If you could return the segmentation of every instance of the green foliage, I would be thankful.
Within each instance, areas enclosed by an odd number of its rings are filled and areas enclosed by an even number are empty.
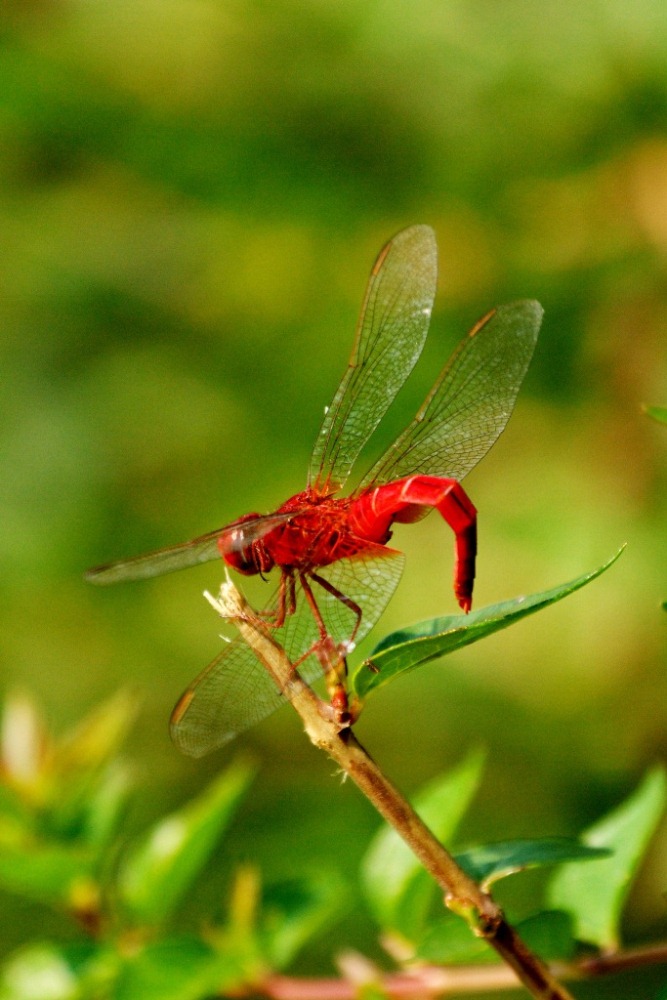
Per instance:
[[[332,878],[330,873],[312,872],[305,878],[286,881],[268,886],[263,894],[261,915],[258,921],[258,928],[264,954],[268,957],[273,967],[284,968],[292,961],[304,945],[338,918],[348,902],[348,892],[340,878]]]
[[[229,976],[225,975],[224,958],[218,952],[199,937],[171,936],[165,939],[147,942],[133,954],[126,956],[117,968],[117,977],[113,987],[114,1000],[186,1000],[214,994]]]
[[[657,768],[648,774],[635,793],[617,808],[584,831],[581,841],[590,847],[607,849],[611,856],[595,866],[566,865],[554,876],[549,893],[549,900],[552,905],[571,913],[577,938],[605,950],[616,950],[620,942],[620,921],[631,883],[652,836],[664,812],[667,787],[664,769]]]
[[[620,948],[619,924],[630,884],[640,866],[665,805],[665,773],[658,768],[647,775],[638,790],[612,812],[582,834],[581,839],[555,838],[529,839],[487,844],[454,854],[458,864],[485,887],[526,870],[557,866],[557,872],[543,890],[543,907],[532,913],[514,913],[510,916],[526,943],[545,959],[571,959],[580,943],[608,952]],[[413,946],[415,957],[429,962],[450,963],[490,960],[495,956],[484,942],[472,937],[466,924],[451,914],[433,916],[424,907],[415,921],[411,896],[398,881],[391,898],[392,868],[397,853],[388,829],[383,829],[372,845],[365,863],[365,889],[377,915],[379,897],[391,921],[388,926]],[[438,815],[436,799],[430,787],[415,798],[415,806],[425,820],[427,808],[432,826],[448,822],[448,809],[454,810],[456,826],[468,806],[470,786],[460,779],[471,772],[471,759],[441,780],[441,787],[450,789],[451,798],[441,797],[442,814]]]
[[[362,874],[366,896],[376,918],[383,928],[396,930],[412,939],[421,932],[436,892],[435,884],[405,843],[393,828],[386,826],[381,829],[372,841],[363,861]],[[424,821],[442,842],[449,843],[481,782],[484,759],[480,752],[469,754],[458,767],[430,783],[415,799],[414,806]]]
[[[526,597],[520,597],[462,615],[444,616],[420,623],[393,633],[382,640],[367,660],[362,663],[351,679],[351,686],[356,696],[361,699],[408,670],[477,641],[511,624],[568,596],[598,577],[615,563],[623,548],[601,567],[553,589]]]
[[[667,407],[653,406],[646,406],[645,411],[647,414],[659,423],[667,424]]]
[[[655,406],[646,406],[644,407],[646,414],[661,424],[667,424],[667,407]],[[662,606],[663,610],[667,611],[667,601],[663,601]]]
[[[245,761],[234,762],[197,796],[135,837],[123,835],[123,821],[134,791],[119,751],[138,704],[133,696],[123,692],[93,712],[73,732],[56,741],[46,729],[32,703],[22,695],[7,699],[2,739],[3,781],[0,787],[0,886],[10,892],[55,908],[79,927],[74,942],[35,941],[8,957],[0,976],[0,1000],[202,1000],[211,994],[249,988],[273,972],[285,969],[318,933],[331,928],[351,902],[346,886],[330,872],[304,872],[301,878],[263,887],[257,870],[246,866],[233,873],[226,918],[210,916],[205,929],[186,932],[174,924],[180,906],[209,862],[252,779],[252,767]],[[457,863],[485,889],[529,869],[557,868],[543,887],[541,906],[514,904],[510,917],[529,946],[548,959],[574,960],[580,944],[606,951],[620,947],[620,923],[628,891],[666,804],[665,774],[656,768],[627,800],[584,832],[580,840],[564,838],[519,839],[471,846],[455,855]],[[362,863],[360,888],[382,934],[402,943],[402,953],[426,963],[449,964],[495,961],[496,954],[453,912],[444,912],[433,881],[394,830],[383,826],[371,841]],[[505,626],[574,592],[610,567],[618,555],[597,570],[550,591],[487,608],[461,620],[437,619],[391,635],[373,653],[374,671],[362,666],[363,684],[355,679],[355,691],[366,693],[415,666]],[[415,795],[415,808],[438,838],[447,843],[454,839],[481,782],[485,754],[474,751]]]
[[[140,924],[153,924],[163,921],[169,916],[196,875],[207,861],[247,787],[251,772],[249,766],[237,764],[227,769],[198,798],[191,801],[187,806],[156,823],[146,836],[126,854],[119,868],[118,881],[119,900],[133,920]]]
[[[9,957],[0,980],[0,1000],[82,1000],[108,996],[118,1000],[197,1000],[232,984],[251,982],[267,968],[283,968],[320,927],[340,913],[346,895],[340,881],[323,874],[268,887],[263,896],[257,880],[242,871],[237,877],[227,920],[192,935],[174,931],[171,918],[206,866],[249,785],[253,769],[243,761],[231,764],[199,795],[134,838],[123,837],[123,819],[133,793],[125,765],[116,757],[124,734],[136,707],[133,697],[122,693],[96,711],[73,732],[58,742],[47,733],[30,702],[22,696],[7,700],[3,730],[4,781],[0,789],[0,886],[10,892],[55,908],[78,925],[80,937],[75,943],[36,942]]]
[[[461,867],[486,889],[490,889],[493,883],[510,875],[533,868],[562,864],[566,862],[578,862],[606,857],[610,852],[604,848],[598,848],[564,838],[547,838],[536,841],[530,840],[519,840],[495,843],[472,849],[456,856],[456,860]]]
[[[256,869],[242,866],[234,875],[224,918],[210,916],[206,928],[187,932],[173,925],[178,906],[206,867],[253,776],[249,764],[236,761],[198,796],[136,837],[124,837],[122,820],[131,792],[126,770],[117,757],[125,727],[117,723],[132,714],[133,700],[122,694],[97,710],[72,734],[59,742],[50,737],[25,697],[7,702],[3,748],[5,770],[0,799],[0,887],[55,908],[76,924],[61,941],[35,941],[10,955],[0,972],[0,1000],[202,1000],[214,994],[261,988],[263,977],[286,968],[312,939],[338,921],[352,900],[340,879],[331,872],[306,872],[299,878],[263,887]],[[580,841],[564,838],[525,839],[479,845],[455,854],[459,864],[485,887],[530,869],[556,866],[557,872],[545,886],[542,906],[524,912],[515,904],[510,916],[526,943],[547,959],[574,960],[580,942],[606,951],[619,947],[619,925],[628,890],[665,806],[666,775],[656,768],[626,800],[583,833]],[[382,934],[401,940],[403,953],[430,964],[489,963],[498,957],[457,915],[442,910],[432,882],[392,829],[383,826],[368,845],[359,886]],[[477,750],[414,796],[417,809],[441,840],[453,839],[481,781],[484,756]],[[103,817],[98,824],[90,821],[97,808]]]

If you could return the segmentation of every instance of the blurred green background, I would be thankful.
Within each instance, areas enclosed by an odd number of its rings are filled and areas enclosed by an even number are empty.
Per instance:
[[[332,864],[351,880],[376,818],[305,741],[293,712],[283,711],[215,757],[194,763],[177,756],[165,725],[176,696],[219,649],[219,623],[200,595],[221,580],[218,564],[119,589],[96,590],[81,580],[86,566],[197,536],[250,510],[269,511],[301,487],[322,412],[345,366],[368,271],[382,243],[402,226],[422,221],[436,228],[440,251],[440,287],[425,357],[378,437],[376,452],[412,414],[456,340],[492,305],[520,297],[537,297],[547,310],[538,349],[507,434],[465,483],[481,515],[477,606],[553,586],[599,565],[627,540],[628,550],[608,575],[552,610],[399,682],[370,703],[357,730],[365,744],[404,790],[413,790],[479,743],[490,751],[487,780],[463,839],[482,840],[574,832],[620,799],[666,748],[665,555],[667,431],[642,414],[642,403],[667,404],[667,8],[658,0],[510,2],[165,0],[98,3],[87,0],[8,1],[0,14],[0,510],[2,557],[0,640],[3,688],[28,687],[60,729],[122,684],[136,685],[144,704],[129,750],[149,791],[127,821],[130,829],[184,800],[236,752],[251,751],[262,767],[213,876],[192,901],[190,918],[221,905],[225,876],[239,858],[260,862],[268,878]],[[402,624],[455,610],[451,589],[452,537],[435,516],[394,536],[409,558],[402,586],[372,640]],[[667,846],[662,838],[636,890],[629,937],[659,935],[666,929]],[[45,925],[42,911],[3,896],[6,949]],[[365,917],[356,914],[323,949],[366,942]]]

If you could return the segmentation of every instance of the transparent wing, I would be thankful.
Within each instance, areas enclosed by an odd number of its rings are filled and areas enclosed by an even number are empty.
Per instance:
[[[381,251],[371,271],[348,368],[328,408],[314,448],[310,466],[309,485],[325,489],[343,486],[360,451],[380,421],[415,365],[425,342],[436,289],[437,271],[437,249],[433,229],[420,224],[401,231]]]
[[[362,609],[362,617],[355,636],[355,644],[359,643],[377,623],[398,586],[404,565],[404,557],[402,553],[382,545],[372,545],[353,558],[341,559],[331,565],[317,569],[317,575],[323,578],[338,592],[356,603]],[[283,628],[277,638],[291,660],[296,660],[318,640],[317,626],[300,589],[297,595],[297,613],[287,619]],[[311,586],[328,635],[338,644],[348,641],[357,622],[356,614],[344,603],[311,579]],[[312,655],[298,670],[308,681],[318,674],[318,664]],[[316,670],[315,675],[310,674],[309,670]]]
[[[413,421],[364,478],[359,489],[417,474],[445,476],[460,480],[477,464],[495,442],[507,424],[533,353],[543,314],[541,306],[536,301],[523,301],[499,307],[480,320],[454,352]]]
[[[174,709],[170,727],[173,741],[181,751],[191,756],[199,757],[221,746],[286,703],[287,699],[249,647],[238,637],[227,645],[186,690]],[[378,545],[378,551],[366,556],[340,561],[320,573],[338,590],[359,603],[364,609],[357,641],[367,634],[381,615],[398,584],[402,570],[403,555]],[[290,660],[296,661],[317,641],[318,631],[314,618],[300,588],[297,593],[297,612],[287,619],[284,627],[272,633],[285,650]],[[339,600],[313,582],[314,592],[329,634],[339,643],[348,640],[356,620],[354,614]],[[310,683],[322,674],[322,666],[312,654],[298,668],[303,679]]]
[[[226,535],[231,536],[227,548],[230,552],[245,547],[295,516],[299,511],[295,510],[288,513],[263,515],[239,524],[231,524],[186,542],[135,557],[128,558],[90,569],[85,574],[86,581],[99,585],[108,585],[120,582],[138,580],[166,574],[222,557],[218,544],[220,538]]]
[[[228,644],[195,680],[180,698],[171,715],[170,730],[173,742],[184,753],[190,756],[199,757],[224,744],[249,727],[260,721],[278,708],[284,700],[269,674],[255,657],[250,647],[238,638]]]

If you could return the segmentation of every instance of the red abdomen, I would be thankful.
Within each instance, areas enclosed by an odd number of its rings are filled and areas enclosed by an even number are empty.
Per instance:
[[[459,605],[466,611],[470,611],[475,572],[476,542],[476,509],[459,483],[453,479],[442,477],[415,475],[367,490],[354,500],[349,513],[349,530],[371,542],[385,543],[389,537],[389,528],[393,522],[410,522],[416,520],[431,508],[435,508],[454,531],[456,539],[456,557],[454,573],[454,589]]]

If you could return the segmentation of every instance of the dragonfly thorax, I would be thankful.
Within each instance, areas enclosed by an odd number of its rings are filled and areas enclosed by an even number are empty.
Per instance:
[[[364,547],[364,541],[352,533],[349,522],[350,497],[336,498],[329,494],[323,495],[312,489],[308,489],[290,498],[272,515],[267,516],[266,521],[269,529],[257,538],[258,527],[263,520],[256,514],[247,515],[230,525],[219,545],[225,561],[235,569],[247,575],[267,573],[276,565],[284,570],[306,572],[358,554]],[[275,527],[271,519],[294,511],[293,516]]]

